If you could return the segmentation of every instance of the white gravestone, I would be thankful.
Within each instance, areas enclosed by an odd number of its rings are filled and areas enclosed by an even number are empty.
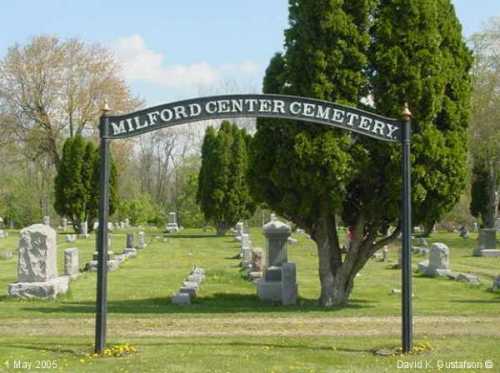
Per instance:
[[[64,263],[65,275],[71,277],[69,278],[74,279],[78,277],[80,273],[79,270],[79,250],[76,248],[69,248],[64,251]]]
[[[144,249],[146,247],[145,238],[145,233],[142,231],[141,230],[138,234],[137,247],[139,249]]]
[[[58,278],[57,267],[57,258],[56,231],[48,225],[42,224],[36,224],[21,230],[18,252],[17,282],[9,285],[9,295],[24,298],[54,298],[60,293],[65,293],[68,289],[69,278],[64,276]]]
[[[43,224],[49,226],[50,226],[50,216],[44,216],[43,219]]]
[[[179,230],[179,228],[177,222],[177,217],[176,212],[170,212],[169,215],[169,221],[166,227],[166,231],[169,233],[174,232],[178,232]]]
[[[418,263],[419,271],[428,276],[434,277],[435,276],[443,276],[447,275],[450,271],[449,264],[449,248],[443,243],[434,243],[430,250],[429,256],[429,260]]]

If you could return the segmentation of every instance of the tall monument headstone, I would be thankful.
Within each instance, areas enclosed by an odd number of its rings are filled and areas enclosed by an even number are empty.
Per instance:
[[[69,278],[65,276],[58,277],[57,268],[57,258],[56,231],[48,225],[44,224],[36,224],[21,230],[18,251],[17,283],[9,284],[8,293],[12,296],[24,298],[54,298],[60,293],[64,293],[68,290]]]
[[[496,229],[485,229],[479,229],[478,244],[477,248],[476,248],[473,253],[474,256],[500,256],[500,250],[496,250]]]
[[[291,227],[273,217],[263,228],[266,239],[266,262],[267,268],[264,269],[264,277],[256,281],[258,299],[269,301],[278,301],[285,305],[296,304],[298,288],[296,281],[296,268],[294,263],[288,263],[287,243],[291,233]]]

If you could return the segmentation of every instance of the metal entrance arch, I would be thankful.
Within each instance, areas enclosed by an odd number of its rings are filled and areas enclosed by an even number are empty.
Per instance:
[[[131,137],[164,128],[197,121],[246,117],[281,118],[321,124],[351,131],[383,141],[401,143],[403,155],[401,164],[403,183],[401,207],[402,216],[402,352],[409,352],[412,348],[411,252],[411,166],[410,162],[411,114],[406,106],[403,112],[401,121],[358,109],[326,101],[295,96],[264,94],[241,94],[197,98],[165,104],[123,115],[115,116],[108,116],[109,109],[105,107],[99,123],[100,141],[100,178],[99,225],[97,237],[98,260],[96,314],[95,351],[100,354],[104,349],[106,340],[107,310],[107,265],[109,205],[109,180],[110,176],[109,147],[110,140]]]

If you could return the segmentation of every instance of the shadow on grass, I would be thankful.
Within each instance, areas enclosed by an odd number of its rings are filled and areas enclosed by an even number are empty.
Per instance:
[[[322,351],[338,351],[350,353],[370,353],[374,349],[353,348],[349,348],[337,346],[315,345],[309,345],[305,343],[295,343],[291,344],[283,343],[266,343],[266,341],[258,342],[226,340],[219,337],[204,337],[208,339],[216,339],[216,342],[196,340],[196,346],[219,346],[257,348],[290,349],[297,350]],[[73,355],[77,357],[86,352],[86,345],[79,343],[69,343],[65,340],[64,345],[76,346],[74,348],[52,347],[45,344],[33,344],[19,343],[3,344],[2,346],[8,348],[22,349],[35,351],[59,353]],[[152,342],[147,341],[139,343],[144,347],[154,347],[185,346],[191,348],[193,347],[193,341],[179,341],[179,337],[163,342],[156,341]]]
[[[500,297],[496,298],[498,299],[484,300],[450,300],[451,303],[456,303],[475,304],[487,304],[500,303]]]
[[[113,314],[212,314],[239,313],[280,313],[297,312],[301,313],[314,312],[320,312],[329,313],[347,309],[374,308],[377,302],[353,298],[347,306],[331,308],[325,308],[318,305],[317,300],[300,298],[297,306],[284,306],[277,304],[260,302],[256,295],[246,294],[218,293],[209,296],[195,298],[190,306],[181,306],[172,304],[169,298],[132,299],[128,300],[108,300],[108,313]],[[84,313],[95,314],[95,302],[61,302],[57,306],[39,307],[27,307],[22,310],[44,313]]]
[[[190,239],[195,238],[219,238],[221,237],[214,234],[166,234],[165,237],[168,238]]]
[[[29,344],[19,343],[21,344],[15,343],[10,344],[2,344],[2,347],[30,350],[45,352],[51,352],[65,354],[71,354],[77,356],[81,356],[84,351],[81,349],[73,349],[63,348],[55,346],[56,347],[51,347],[46,343],[39,345]],[[79,347],[83,348],[82,344],[78,344]],[[65,342],[64,344],[66,345],[69,343]]]

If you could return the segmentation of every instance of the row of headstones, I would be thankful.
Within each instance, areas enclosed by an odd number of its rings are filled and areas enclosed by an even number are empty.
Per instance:
[[[179,290],[176,294],[172,296],[171,300],[173,304],[185,305],[186,304],[191,304],[191,300],[196,297],[197,292],[200,288],[201,284],[205,278],[205,273],[204,269],[200,267],[194,266],[190,273],[183,282],[183,283]]]
[[[58,276],[57,267],[57,235],[55,230],[47,224],[35,224],[21,230],[18,251],[17,274],[17,282],[8,285],[8,294],[15,297],[26,298],[54,298],[59,294],[65,294],[69,288],[69,281],[77,278],[80,274],[79,257],[79,250],[75,248],[69,248],[64,251],[64,276]],[[108,270],[112,271],[117,269],[121,263],[130,257],[135,257],[137,253],[133,243],[134,234],[127,234],[127,247],[122,254],[116,256],[108,261]],[[144,232],[139,232],[137,248],[142,249],[146,247]],[[86,269],[92,271],[97,269],[97,253],[94,253],[94,260],[87,264]]]
[[[137,249],[142,250],[147,246],[145,240],[145,234],[142,230],[138,234],[138,240],[137,245],[134,245],[134,233],[128,233],[126,237],[126,244],[125,248],[121,254],[116,254],[116,256],[112,250],[111,252],[111,237],[108,237],[107,269],[107,271],[112,272],[117,270],[122,263],[129,259],[137,257]],[[91,272],[96,272],[98,268],[98,252],[96,251],[93,256],[93,260],[87,263],[84,270]]]
[[[235,228],[235,239],[240,242],[240,251],[239,255],[240,261],[240,266],[246,278],[254,282],[263,276],[263,269],[264,265],[263,260],[263,252],[261,248],[254,248],[249,233],[245,233],[243,222],[238,222]]]
[[[108,230],[119,229],[126,229],[130,228],[130,221],[127,217],[124,221],[114,223],[110,222],[108,224]],[[56,229],[61,230],[65,233],[68,229],[69,220],[66,217],[61,218],[61,224]],[[88,235],[88,224],[85,220],[85,222],[81,222],[80,227],[80,235],[84,237]],[[43,216],[42,223],[46,225],[51,225],[50,216]],[[94,230],[97,230],[99,225],[96,221],[93,226]]]
[[[496,247],[496,229],[485,229],[479,229],[478,242],[477,247],[473,251],[473,256],[496,257],[500,256],[500,251]],[[415,237],[414,240],[414,248],[413,253],[425,255],[429,253],[429,246],[425,238],[421,237]]]
[[[460,273],[451,271],[450,267],[449,248],[443,243],[434,243],[429,250],[429,259],[418,263],[418,271],[428,277],[446,277],[452,280],[460,281],[475,285],[480,285],[480,280],[477,275],[469,273]],[[493,286],[495,288],[495,279]]]

